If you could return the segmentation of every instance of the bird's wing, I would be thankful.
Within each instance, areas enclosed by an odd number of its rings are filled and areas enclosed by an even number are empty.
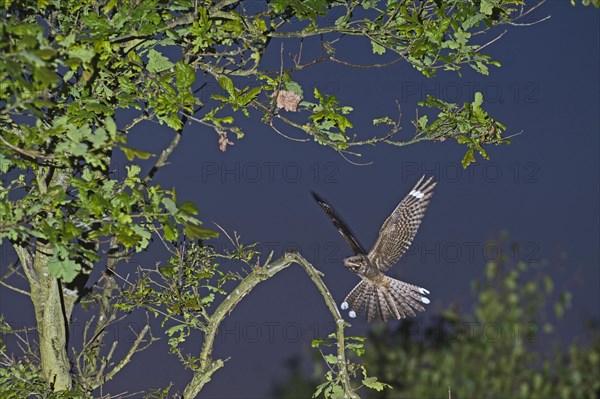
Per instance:
[[[355,255],[360,254],[366,254],[366,252],[354,236],[349,228],[346,224],[330,205],[318,195],[314,192],[311,192],[314,198],[322,209],[326,214],[340,233],[348,243],[352,249]]]
[[[397,262],[410,246],[415,236],[431,198],[436,182],[433,182],[433,176],[425,181],[424,175],[416,184],[410,192],[398,205],[389,217],[386,219],[381,228],[377,240],[368,255],[371,262],[381,271],[386,271]]]

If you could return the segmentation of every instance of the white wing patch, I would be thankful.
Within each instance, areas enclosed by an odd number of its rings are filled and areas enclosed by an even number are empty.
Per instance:
[[[409,194],[417,198],[418,199],[420,199],[424,197],[424,193],[420,191],[416,190],[412,190]]]

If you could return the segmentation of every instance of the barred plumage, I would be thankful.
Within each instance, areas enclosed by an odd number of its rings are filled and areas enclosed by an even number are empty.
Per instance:
[[[424,296],[430,292],[423,288],[391,278],[383,273],[396,263],[409,248],[415,236],[431,198],[436,183],[431,177],[427,180],[423,176],[383,223],[373,248],[367,254],[347,226],[330,205],[314,193],[313,195],[321,207],[351,247],[355,255],[343,260],[347,268],[360,275],[362,279],[348,295],[341,305],[342,310],[349,309],[349,316],[353,317],[365,308],[367,320],[371,322],[379,315],[385,322],[390,318],[399,319],[409,316],[415,317],[414,309],[421,311],[425,310],[422,305],[431,302]]]

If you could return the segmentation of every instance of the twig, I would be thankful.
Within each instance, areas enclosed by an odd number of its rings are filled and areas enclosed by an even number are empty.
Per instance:
[[[345,160],[349,163],[355,166],[368,166],[373,164],[372,160],[371,162],[361,163],[355,162],[349,159],[342,151],[338,151],[340,155]],[[352,153],[353,155],[357,155],[356,153]]]
[[[533,22],[527,23],[523,23],[509,22],[507,23],[513,26],[523,27],[537,25],[537,24],[545,21],[551,18],[551,16],[549,15],[545,17],[540,19]]]
[[[182,123],[182,128],[176,131],[175,135],[167,148],[163,150],[154,165],[151,169],[146,177],[144,178],[143,183],[146,184],[150,182],[159,169],[167,164],[167,160],[179,143],[180,139],[181,139],[183,126],[185,125],[185,119]],[[184,116],[183,118],[186,119],[188,117]]]
[[[406,59],[402,57],[398,57],[391,61],[386,63],[364,64],[357,64],[342,60],[339,59],[334,57],[329,58],[332,62],[347,66],[354,68],[382,68],[390,66],[400,61]]]
[[[549,15],[545,17],[535,21],[528,23],[522,23],[514,22],[512,21],[516,21],[525,17],[534,11],[545,3],[545,0],[541,0],[535,5],[530,8],[525,12],[521,12],[519,16],[508,22],[506,22],[510,25],[517,26],[532,26],[551,18],[551,16]]]
[[[503,32],[496,37],[485,44],[481,46],[476,49],[476,52],[478,52],[502,38],[507,32],[507,30],[504,30]]]
[[[138,352],[138,348],[143,341],[150,328],[149,324],[146,324],[139,334],[137,335],[136,339],[125,356],[121,360],[113,369],[106,374],[102,381],[96,382],[92,385],[92,389],[96,389],[105,382],[113,378],[123,367],[129,363],[134,353]]]
[[[274,131],[283,137],[292,141],[301,142],[306,142],[310,140],[307,138],[303,139],[297,138],[292,137],[285,134],[276,128],[272,122],[268,124]]]
[[[17,272],[17,268],[13,266],[9,266],[7,271],[4,275],[0,277],[0,284],[4,286],[9,289],[27,296],[30,296],[30,292],[20,289],[9,284],[4,281],[5,280],[9,278],[14,274],[17,273],[17,276],[19,276],[23,277],[23,275],[18,273]]]
[[[0,285],[1,285],[9,289],[21,294],[28,296],[30,296],[30,293],[26,291],[10,285],[2,280],[0,280]]]
[[[54,155],[46,155],[40,152],[36,151],[29,151],[16,146],[7,141],[1,134],[0,137],[0,141],[13,150],[24,156],[33,160],[40,158],[46,160],[50,160],[54,159]]]
[[[234,247],[240,246],[239,245],[239,244],[231,238],[231,237],[223,227],[222,227],[217,223],[213,221],[213,222],[224,234],[227,237]],[[235,236],[235,231],[234,234]]]

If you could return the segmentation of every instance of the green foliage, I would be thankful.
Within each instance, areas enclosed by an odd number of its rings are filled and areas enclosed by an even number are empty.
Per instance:
[[[169,393],[172,388],[173,384],[170,384],[169,386],[163,389],[158,389],[154,388],[149,390],[149,393],[144,396],[145,399],[167,399],[171,397],[172,397]]]
[[[474,155],[476,149],[484,159],[490,159],[483,147],[484,144],[494,144],[511,143],[500,134],[506,130],[505,126],[491,118],[481,107],[483,103],[483,94],[477,91],[474,96],[474,102],[466,103],[460,108],[455,104],[445,102],[429,95],[420,105],[439,109],[438,119],[430,123],[426,114],[413,122],[418,132],[434,139],[442,141],[448,138],[453,138],[460,144],[465,144],[468,149],[462,161],[463,168],[476,161]]]
[[[352,398],[357,396],[344,390],[343,379],[338,364],[344,360],[332,353],[325,354],[323,349],[335,347],[337,343],[335,333],[331,333],[326,339],[313,339],[311,346],[318,349],[327,366],[328,370],[324,374],[325,382],[317,386],[312,396],[314,398],[318,397],[322,394],[326,398]],[[361,384],[353,388],[354,392],[364,387],[377,391],[381,391],[386,388],[392,388],[388,384],[378,381],[377,377],[373,376],[368,376],[365,365],[357,362],[356,360],[364,355],[365,351],[364,346],[365,338],[357,336],[345,336],[344,347],[347,355],[346,362],[346,369],[351,379],[358,380]],[[354,357],[355,361],[349,360],[349,356]]]
[[[126,312],[139,308],[146,309],[156,317],[162,317],[162,326],[169,326],[165,331],[172,354],[176,353],[185,364],[193,368],[195,359],[183,355],[179,347],[194,330],[204,331],[210,319],[209,308],[218,297],[224,298],[228,294],[223,287],[229,280],[238,280],[241,275],[223,271],[217,259],[246,258],[252,259],[256,253],[250,248],[239,248],[239,251],[231,255],[218,254],[210,247],[192,243],[188,245],[183,245],[173,253],[167,265],[151,269],[139,268],[137,281],[121,291],[116,308]]]
[[[585,6],[593,5],[594,7],[599,8],[600,6],[600,0],[581,0],[581,4]],[[579,3],[575,0],[571,0],[571,5],[573,6],[575,6]]]
[[[316,17],[326,15],[330,8],[330,3],[336,3],[335,1],[317,0],[299,1],[301,0],[276,0],[269,3],[269,6],[276,12],[282,14],[292,15],[301,20],[309,19],[316,23]]]
[[[5,399],[19,399],[27,396],[32,392],[40,392],[38,398],[43,397],[41,393],[46,391],[44,390],[45,383],[38,365],[24,361],[16,361],[9,364],[3,363],[0,369],[0,398]],[[6,346],[0,342],[0,353],[6,353]]]
[[[222,101],[222,105],[215,110],[221,110],[225,104],[230,105],[233,111],[241,109],[245,116],[249,116],[248,106],[261,92],[263,88],[259,86],[251,89],[247,87],[243,89],[236,89],[233,82],[228,76],[222,76],[218,78],[219,85],[225,90],[228,95],[228,97],[221,95],[212,95],[211,98]],[[232,123],[234,118],[209,119],[216,123],[223,122]]]
[[[437,1],[430,0],[418,4],[410,1],[388,2],[381,12],[381,16],[365,24],[365,28],[372,32],[369,36],[374,54],[385,54],[387,49],[402,56],[427,77],[433,76],[438,69],[459,71],[466,64],[481,74],[488,75],[488,66],[499,66],[498,62],[494,61],[488,56],[481,53],[481,45],[471,42],[478,30],[484,30],[491,26],[509,21],[518,14],[518,8],[525,3],[519,0],[499,1],[485,1],[477,2],[449,0]],[[379,2],[364,2],[363,8],[371,8],[379,6]]]
[[[81,270],[81,262],[98,260],[96,249],[85,244],[114,236],[124,248],[140,251],[148,247],[153,230],[162,228],[170,233],[170,238],[175,240],[178,226],[183,226],[189,237],[206,238],[213,236],[213,232],[203,229],[196,218],[197,210],[185,202],[178,205],[175,190],[163,190],[158,186],[143,186],[139,177],[140,167],[134,165],[127,168],[127,177],[120,180],[98,171],[87,165],[82,165],[74,176],[63,175],[61,171],[50,172],[46,167],[36,167],[39,178],[29,179],[22,173],[7,186],[0,186],[0,199],[2,203],[0,215],[4,227],[0,232],[0,238],[4,237],[17,242],[32,242],[35,238],[50,243],[53,249],[51,260],[48,266],[51,273],[67,282],[72,281]],[[18,200],[7,201],[11,191],[26,190],[29,194]],[[55,184],[48,186],[38,184],[42,178],[55,172]]]
[[[32,247],[37,240],[48,244],[51,257],[47,270],[67,283],[83,272],[82,266],[99,260],[98,242],[114,237],[124,250],[140,251],[148,247],[152,232],[166,230],[174,240],[182,229],[190,238],[207,238],[216,234],[203,228],[196,218],[197,210],[178,206],[175,191],[148,184],[150,180],[139,177],[141,167],[129,165],[125,179],[109,169],[113,150],[120,147],[129,160],[149,158],[151,154],[125,145],[128,131],[116,129],[115,108],[143,108],[145,115],[132,124],[153,117],[175,129],[182,128],[179,112],[191,112],[196,101],[190,89],[195,80],[195,69],[182,61],[172,62],[153,47],[164,45],[169,38],[137,44],[137,52],[117,43],[116,37],[135,31],[141,34],[153,34],[173,17],[169,10],[158,11],[152,1],[138,5],[109,3],[101,10],[94,10],[93,5],[79,2],[22,2],[15,4],[5,1],[0,11],[7,16],[0,24],[1,50],[5,56],[0,59],[0,90],[4,101],[0,109],[0,156],[3,172],[12,172],[0,185],[0,237]],[[43,25],[51,30],[53,34],[46,34]],[[145,55],[148,60],[145,67],[141,57]]]
[[[344,144],[350,139],[345,135],[346,129],[352,128],[352,124],[345,115],[349,114],[353,110],[352,107],[346,106],[339,107],[337,98],[331,95],[324,96],[317,88],[314,88],[314,94],[315,98],[318,102],[318,104],[305,101],[300,104],[311,110],[311,114],[309,118],[312,122],[309,130],[315,140],[321,144],[325,144],[335,142],[338,149],[343,149],[347,147]]]

